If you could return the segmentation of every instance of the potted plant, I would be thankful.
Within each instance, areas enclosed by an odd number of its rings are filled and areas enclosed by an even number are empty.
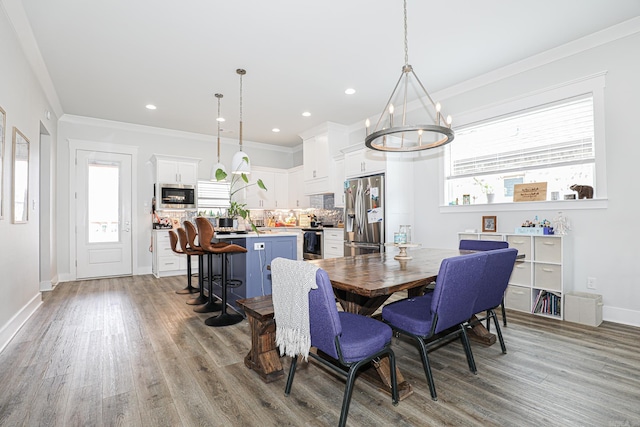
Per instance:
[[[259,234],[259,231],[253,222],[250,216],[250,211],[246,208],[246,204],[237,202],[233,200],[234,195],[240,191],[249,187],[256,185],[263,190],[268,191],[261,179],[258,179],[255,183],[250,183],[248,176],[244,173],[239,174],[232,174],[231,181],[229,187],[229,194],[230,206],[227,212],[228,217],[232,219],[234,218],[249,222],[253,231]],[[228,175],[223,169],[218,168],[215,173],[216,181],[225,181]],[[243,157],[243,161],[248,163],[249,160],[247,156]]]
[[[495,194],[494,195],[493,187],[489,184],[483,180],[478,180],[478,179],[474,177],[475,182],[480,186],[482,193],[486,195],[487,201],[487,203],[493,203]]]

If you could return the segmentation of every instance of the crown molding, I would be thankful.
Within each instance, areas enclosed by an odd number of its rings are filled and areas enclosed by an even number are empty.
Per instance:
[[[162,128],[116,121],[66,114],[59,119],[59,123],[66,123],[78,125],[92,126],[130,132],[136,132],[175,138],[181,138],[210,143],[217,138],[213,135],[209,135],[191,132]],[[297,147],[286,147],[258,142],[243,140],[243,146],[253,148],[286,153],[293,153],[301,149]],[[237,139],[225,137],[221,137],[221,144],[235,147],[238,143]]]

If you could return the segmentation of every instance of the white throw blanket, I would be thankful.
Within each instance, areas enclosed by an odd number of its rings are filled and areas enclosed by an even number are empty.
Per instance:
[[[280,354],[294,357],[300,354],[307,360],[311,344],[308,297],[310,289],[317,289],[316,278],[317,266],[303,261],[296,261],[283,258],[274,258],[271,263],[272,289],[272,297],[274,309],[274,317],[276,324],[276,343],[280,348]]]

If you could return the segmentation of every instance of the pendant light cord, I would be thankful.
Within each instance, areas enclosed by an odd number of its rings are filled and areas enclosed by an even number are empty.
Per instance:
[[[237,69],[236,71],[240,76],[240,106],[239,137],[239,141],[240,151],[242,151],[243,141],[243,76],[247,72],[243,69]]]
[[[218,107],[217,126],[217,160],[219,164],[220,162],[220,121],[218,120],[221,116],[221,99],[223,95],[221,94],[216,94],[216,95],[218,102]]]
[[[408,34],[407,13],[407,2],[408,1],[404,0],[404,40],[405,62],[405,66],[409,65],[408,64]]]

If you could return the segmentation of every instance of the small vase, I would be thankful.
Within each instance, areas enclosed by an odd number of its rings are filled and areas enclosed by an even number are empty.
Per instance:
[[[493,203],[495,194],[493,193],[488,193],[486,194],[487,198],[487,203]]]

